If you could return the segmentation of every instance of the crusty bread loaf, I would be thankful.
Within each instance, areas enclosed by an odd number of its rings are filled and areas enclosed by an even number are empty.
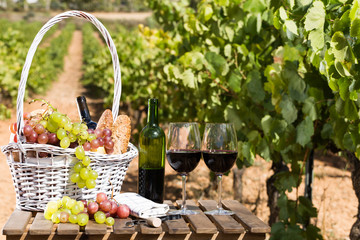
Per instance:
[[[105,128],[111,129],[113,125],[113,120],[112,111],[110,109],[106,109],[102,114],[99,120],[97,125],[97,129],[99,129],[103,130]]]
[[[111,130],[112,130],[112,138],[114,142],[114,150],[113,154],[119,154],[124,153],[127,151],[127,147],[130,139],[131,131],[131,122],[130,118],[126,115],[119,115],[116,119]]]

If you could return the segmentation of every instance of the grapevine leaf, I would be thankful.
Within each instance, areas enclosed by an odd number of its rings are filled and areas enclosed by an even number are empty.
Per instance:
[[[317,29],[310,32],[308,38],[310,40],[311,46],[314,50],[316,52],[324,47],[325,42],[324,41],[324,33],[322,29]]]
[[[183,84],[188,87],[193,89],[198,87],[197,84],[196,78],[195,78],[193,73],[191,69],[188,69],[182,73],[181,79],[183,80]]]
[[[248,94],[254,101],[255,102],[261,102],[264,100],[265,96],[265,94],[261,80],[261,75],[259,71],[254,70],[250,72],[248,76],[248,82],[247,84]]]
[[[228,6],[229,4],[229,0],[215,0],[215,3],[220,6]]]
[[[311,217],[316,217],[317,213],[316,209],[313,205],[311,201],[308,198],[301,196],[299,198],[299,214],[305,219],[307,219]]]
[[[297,114],[298,112],[295,106],[289,97],[284,97],[280,103],[281,113],[283,117],[286,121],[289,124],[293,123],[297,118]]]
[[[229,79],[229,85],[232,90],[237,93],[240,92],[241,88],[241,82],[242,78],[240,74],[235,71],[232,71],[230,76]]]
[[[332,37],[331,42],[332,51],[336,59],[337,60],[341,62],[345,62],[343,61],[345,60],[349,62],[357,63],[357,61],[351,49],[347,40],[342,32],[338,31],[337,33],[336,31]]]
[[[302,111],[305,115],[310,116],[311,120],[314,121],[319,118],[318,117],[318,116],[315,104],[315,101],[313,97],[310,97],[306,99],[303,106]]]
[[[344,107],[344,113],[347,118],[351,120],[357,120],[359,118],[358,115],[357,108],[354,102],[355,101],[349,100],[351,99],[346,99]]]
[[[352,8],[351,8],[349,16],[352,22],[354,20],[357,14],[357,13],[359,6],[359,2],[360,1],[356,0],[352,3],[354,3]]]
[[[270,135],[271,127],[272,123],[272,119],[270,115],[265,115],[261,120],[261,125],[264,132],[266,136]]]
[[[274,27],[279,30],[281,27],[281,23],[279,18],[279,14],[277,10],[276,14],[274,14],[273,23]]]
[[[261,13],[266,9],[266,5],[264,1],[265,0],[246,0],[244,3],[243,7],[244,11],[250,12],[253,13]]]
[[[230,44],[227,44],[224,48],[224,55],[229,58],[231,57],[231,54],[232,48]]]
[[[257,151],[263,159],[267,161],[271,161],[270,149],[265,139],[263,138],[260,142],[260,144],[258,144],[257,149],[258,147]]]
[[[350,35],[353,37],[360,38],[360,18],[358,17],[356,17],[351,23],[350,31]]]
[[[207,52],[205,55],[205,59],[207,60],[207,64],[206,62],[207,68],[208,68],[212,75],[218,76],[222,75],[223,76],[227,74],[229,70],[229,67],[227,63],[225,58],[218,54],[213,52]]]
[[[333,129],[332,125],[329,123],[325,123],[323,126],[323,127],[321,131],[321,137],[324,139],[329,139],[332,135],[334,130]]]
[[[309,224],[306,228],[305,235],[306,233],[306,239],[323,239],[321,234],[320,229],[313,225]]]
[[[281,20],[286,21],[288,17],[286,12],[284,8],[285,7],[280,7],[279,10],[279,12]]]
[[[287,29],[288,30],[293,33],[293,34],[298,35],[298,30],[296,25],[294,21],[290,20],[286,20],[285,23],[285,25]]]
[[[304,81],[297,73],[292,71],[286,70],[285,72],[289,81],[289,87],[288,85],[289,93],[290,97],[300,102],[304,101],[304,100],[306,97],[305,91],[306,85]]]
[[[311,138],[314,133],[314,128],[313,123],[310,117],[308,115],[296,128],[296,142],[303,146],[303,147],[311,141]]]
[[[234,29],[228,26],[225,26],[224,30],[230,42],[232,42],[234,37]]]
[[[346,149],[351,151],[354,152],[356,151],[356,149],[352,139],[350,133],[346,132],[344,135],[343,140],[343,144]]]
[[[335,19],[333,26],[333,30],[334,32],[339,31],[344,31],[342,30],[347,29],[351,22],[350,20],[349,13],[350,15],[350,10],[347,10],[341,17],[340,19]]]
[[[205,22],[206,22],[211,19],[211,18],[213,15],[213,10],[211,6],[211,5],[208,4],[202,8],[201,11],[201,15],[204,21]]]
[[[323,28],[325,21],[325,12],[324,5],[322,1],[315,1],[313,4],[313,5],[308,11],[305,18],[305,29],[306,31],[310,31],[314,29],[323,29]]]
[[[342,77],[344,78],[340,78],[337,83],[339,87],[339,93],[341,98],[345,101],[349,96],[349,90],[350,82],[348,78]]]

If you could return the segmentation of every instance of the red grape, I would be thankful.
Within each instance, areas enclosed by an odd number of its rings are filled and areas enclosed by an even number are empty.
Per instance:
[[[84,205],[85,209],[87,206],[87,201],[85,200],[80,200]]]
[[[108,199],[107,198],[107,197],[105,193],[101,192],[102,193],[98,193],[96,197],[97,204],[98,203],[100,203]]]
[[[83,145],[83,147],[85,151],[89,151],[91,148],[91,144],[89,142],[85,142]]]
[[[100,204],[100,209],[104,211],[105,212],[109,212],[111,210],[112,206],[110,201],[108,200],[104,200],[106,201],[102,201]]]
[[[69,213],[65,212],[61,212],[60,215],[60,222],[62,223],[66,223],[68,221],[69,217]]]
[[[120,204],[117,210],[117,214],[119,218],[127,218],[129,215],[130,214],[130,210],[127,205]]]
[[[10,129],[11,133],[15,134],[17,130],[17,123],[16,122],[10,125]]]
[[[103,147],[104,145],[104,139],[102,138],[96,138],[100,141],[99,142],[100,147]]]
[[[48,141],[48,135],[47,133],[43,133],[39,135],[37,140],[38,142],[38,143],[42,144],[46,144]]]
[[[104,144],[108,143],[106,142],[112,141],[112,140],[111,136],[106,136],[102,139],[104,139]]]
[[[101,129],[98,129],[94,130],[94,133],[98,139],[99,138],[102,137],[102,130]]]
[[[112,215],[108,212],[104,212],[106,217],[107,218],[111,216]]]
[[[90,202],[87,207],[87,210],[89,214],[94,214],[98,211],[99,207],[99,206],[97,202]]]
[[[89,129],[91,128],[87,129],[88,134],[94,134],[94,129]]]
[[[29,125],[28,124],[24,126],[23,131],[24,135],[27,137],[29,137],[33,131],[33,128]],[[12,133],[12,130],[11,131]]]
[[[37,124],[34,129],[37,134],[41,134],[45,132],[45,129],[43,125],[41,124]]]
[[[56,133],[51,133],[49,134],[48,135],[48,143],[53,145],[57,145],[57,144],[59,141],[56,135]]]
[[[28,142],[33,143],[37,142],[38,135],[34,130],[28,137],[28,139],[27,137]]]
[[[112,149],[109,149],[105,148],[106,153],[108,154],[112,154],[114,151],[113,147]]]
[[[117,211],[118,206],[116,202],[114,201],[110,201],[111,203],[111,209],[109,211],[110,214],[112,215],[116,213]]]
[[[112,132],[110,129],[105,128],[104,130],[103,128],[102,135],[103,137],[108,136],[110,136],[111,138]]]
[[[110,149],[114,148],[114,142],[111,140],[109,141],[104,144],[105,148]]]
[[[97,149],[100,145],[99,140],[95,139],[90,142],[91,146],[91,149]]]

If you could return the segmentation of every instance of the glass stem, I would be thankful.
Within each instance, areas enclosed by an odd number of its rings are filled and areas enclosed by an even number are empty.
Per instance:
[[[222,191],[222,174],[218,174],[220,175],[217,175],[218,193],[218,205],[217,207],[219,211],[223,210],[221,201]]]
[[[185,211],[186,209],[186,174],[183,174],[181,175],[182,179],[182,203],[181,210]]]

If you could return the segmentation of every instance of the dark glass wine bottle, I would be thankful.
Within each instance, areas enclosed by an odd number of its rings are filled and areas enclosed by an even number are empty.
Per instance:
[[[163,130],[158,126],[158,99],[148,99],[148,108],[147,125],[141,130],[139,141],[139,152],[138,193],[142,196],[155,202],[162,203],[164,199],[164,179],[165,157],[165,135]]]
[[[87,125],[89,129],[96,129],[97,125],[97,123],[91,120],[91,118],[89,110],[87,105],[85,96],[78,96],[77,99],[77,104],[80,117],[83,122]]]

